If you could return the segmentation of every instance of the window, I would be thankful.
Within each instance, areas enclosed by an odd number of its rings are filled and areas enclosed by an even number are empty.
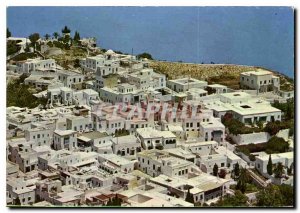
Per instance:
[[[224,163],[221,163],[221,167],[224,167]]]

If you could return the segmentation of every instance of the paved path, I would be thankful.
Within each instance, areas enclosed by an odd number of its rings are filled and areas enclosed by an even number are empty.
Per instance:
[[[253,178],[260,186],[264,188],[267,187],[268,183],[259,176],[252,171],[253,170],[247,169],[248,172],[251,178]]]

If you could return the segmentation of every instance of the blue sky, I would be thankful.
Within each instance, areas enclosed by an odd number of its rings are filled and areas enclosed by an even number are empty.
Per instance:
[[[150,52],[154,58],[162,60],[181,61],[196,63],[229,63],[262,66],[285,74],[293,78],[294,73],[294,12],[292,8],[286,7],[8,7],[7,12],[7,25],[14,36],[27,36],[34,32],[38,32],[42,35],[51,34],[55,31],[60,32],[64,25],[69,26],[74,34],[75,30],[79,31],[81,36],[94,36],[98,39],[98,43],[102,48],[131,52],[132,47],[135,53]]]

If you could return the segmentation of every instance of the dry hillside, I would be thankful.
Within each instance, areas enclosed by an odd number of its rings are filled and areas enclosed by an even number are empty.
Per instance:
[[[185,63],[173,62],[155,61],[151,61],[150,66],[155,70],[161,73],[166,74],[169,79],[173,79],[183,77],[190,77],[195,78],[201,80],[206,80],[210,84],[216,83],[225,85],[233,89],[239,89],[239,74],[242,72],[254,70],[263,68],[253,66],[249,66],[228,64],[197,64]],[[286,77],[280,76],[284,78]]]

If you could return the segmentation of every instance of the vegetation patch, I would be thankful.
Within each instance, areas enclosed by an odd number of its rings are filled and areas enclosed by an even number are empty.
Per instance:
[[[8,85],[7,88],[7,107],[13,106],[22,107],[34,108],[40,105],[40,104],[44,106],[47,104],[47,98],[38,98],[32,95],[34,94],[32,89],[29,85],[25,85],[23,82],[26,77],[25,75],[22,75],[19,79],[11,81]]]
[[[238,152],[241,152],[248,156],[255,152],[266,152],[267,154],[282,153],[288,151],[289,147],[289,144],[282,138],[274,136],[269,141],[265,143],[253,144],[242,145],[236,146]]]

